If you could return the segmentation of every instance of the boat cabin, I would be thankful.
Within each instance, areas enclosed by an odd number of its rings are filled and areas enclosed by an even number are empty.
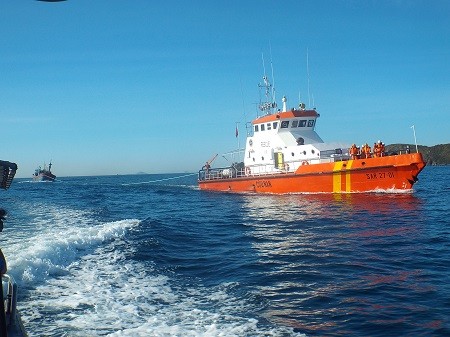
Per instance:
[[[244,165],[248,174],[261,174],[287,172],[294,172],[299,166],[307,164],[327,161],[342,160],[344,156],[348,155],[348,145],[343,144],[331,143],[326,144],[315,131],[316,121],[320,116],[315,109],[309,110],[305,110],[305,106],[302,102],[297,109],[293,108],[287,112],[286,105],[287,100],[283,96],[283,110],[268,114],[257,118],[252,122],[253,130],[253,134],[247,138],[244,156]]]

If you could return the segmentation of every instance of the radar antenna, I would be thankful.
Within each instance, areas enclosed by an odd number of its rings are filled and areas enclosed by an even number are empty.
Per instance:
[[[262,55],[263,66],[264,74],[263,79],[263,83],[258,84],[259,88],[263,88],[265,89],[265,93],[266,101],[264,102],[260,102],[259,107],[259,109],[267,114],[268,114],[272,113],[272,109],[275,109],[277,106],[274,100],[273,95],[274,91],[267,75],[266,74],[264,58],[264,55]]]

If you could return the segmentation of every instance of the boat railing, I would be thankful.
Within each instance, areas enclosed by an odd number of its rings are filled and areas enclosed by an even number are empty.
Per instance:
[[[13,277],[7,274],[2,274],[2,292],[4,309],[4,313],[0,313],[0,314],[4,315],[5,321],[7,326],[11,326],[15,324],[16,317],[17,295],[17,285]]]
[[[349,160],[350,158],[347,153],[336,153],[334,149],[328,153],[321,154],[316,158],[312,158],[299,160],[297,159],[284,161],[280,167],[276,167],[272,164],[256,164],[239,168],[235,166],[212,168],[204,168],[198,171],[198,181],[217,180],[235,178],[254,176],[262,176],[293,173],[301,166],[305,165]]]
[[[231,167],[211,168],[205,169],[201,169],[198,174],[198,179],[201,180],[213,180],[222,179],[235,178],[241,176],[241,172],[236,167],[230,166]]]
[[[273,175],[278,174],[287,173],[287,171],[274,168],[275,167],[263,164],[264,165],[255,165],[239,168],[233,167],[235,166],[217,168],[201,169],[198,174],[198,181],[213,180],[217,180],[235,178],[247,177],[252,176]]]

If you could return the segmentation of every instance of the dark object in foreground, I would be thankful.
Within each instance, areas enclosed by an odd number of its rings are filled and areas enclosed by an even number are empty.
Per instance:
[[[17,164],[6,161],[4,161],[0,160],[0,170],[1,174],[0,179],[0,188],[5,189],[5,190],[9,188],[12,182],[17,170]]]

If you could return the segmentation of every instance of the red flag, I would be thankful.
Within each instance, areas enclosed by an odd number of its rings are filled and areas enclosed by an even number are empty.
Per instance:
[[[237,139],[238,136],[238,128],[236,125],[236,130],[235,133]]]

